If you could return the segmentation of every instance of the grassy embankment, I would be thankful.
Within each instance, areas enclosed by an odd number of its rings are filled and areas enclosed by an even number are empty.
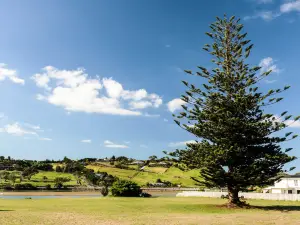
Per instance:
[[[254,200],[248,201],[252,205],[258,206],[261,208],[249,209],[229,209],[218,207],[226,200],[209,198],[118,198],[106,197],[108,198],[44,199],[28,199],[8,200],[0,199],[0,224],[11,225],[34,225],[41,224],[45,225],[56,224],[87,224],[91,225],[100,224],[157,224],[215,224],[222,225],[233,224],[231,225],[239,224],[284,225],[291,225],[300,224],[300,202]]]

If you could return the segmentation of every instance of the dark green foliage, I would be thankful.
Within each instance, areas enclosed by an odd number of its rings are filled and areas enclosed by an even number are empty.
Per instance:
[[[61,166],[56,166],[55,171],[58,172],[63,172],[63,168],[62,170]]]
[[[282,176],[277,175],[285,171],[282,167],[287,163],[293,161],[296,157],[287,155],[285,151],[281,149],[280,143],[290,140],[296,137],[289,134],[281,136],[275,133],[287,127],[291,122],[292,117],[285,112],[278,116],[264,112],[267,106],[280,102],[283,98],[275,96],[290,88],[289,86],[264,93],[260,92],[258,86],[260,81],[272,72],[259,73],[260,67],[251,67],[245,62],[253,47],[250,41],[245,39],[247,34],[242,32],[243,25],[233,17],[229,19],[225,16],[223,20],[219,19],[210,26],[211,32],[206,34],[211,38],[213,43],[205,46],[205,50],[212,55],[212,61],[217,67],[211,70],[199,66],[200,71],[194,73],[188,69],[187,73],[201,77],[198,86],[183,82],[188,89],[181,99],[187,103],[183,107],[183,112],[177,116],[175,122],[191,134],[195,135],[197,142],[188,144],[185,150],[177,150],[170,155],[190,168],[201,168],[201,179],[193,179],[208,187],[228,188],[230,203],[239,203],[238,192],[246,189],[250,186],[260,186],[271,185]],[[300,118],[296,116],[295,121]]]
[[[38,173],[38,171],[36,167],[34,166],[30,166],[32,167],[29,167],[23,170],[25,171],[22,171],[22,176],[28,178],[26,179],[30,180],[32,176]]]
[[[56,177],[54,180],[55,185],[54,186],[59,189],[60,189],[64,186],[62,185],[66,182],[69,182],[71,179],[68,177]]]
[[[107,186],[103,186],[103,188],[102,186],[100,191],[101,193],[104,197],[108,195],[109,194],[109,190]]]
[[[65,166],[63,171],[66,173],[72,173],[81,172],[83,171],[85,167],[84,167],[83,163],[78,162],[74,161],[68,161]]]
[[[123,197],[139,197],[141,193],[140,185],[139,187],[135,182],[124,180],[116,180],[118,181],[114,182],[111,188],[111,192],[113,196],[118,197],[116,196]]]
[[[35,166],[37,170],[48,171],[53,171],[53,166],[49,163],[48,163],[39,162],[34,165]]]
[[[37,187],[36,187],[29,183],[24,183],[20,184],[15,184],[14,187],[15,190],[37,190]]]
[[[140,197],[152,197],[152,195],[148,193],[144,192],[140,194]]]

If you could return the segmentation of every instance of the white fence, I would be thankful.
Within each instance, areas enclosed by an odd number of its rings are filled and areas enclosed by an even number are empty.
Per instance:
[[[257,199],[272,200],[276,200],[295,201],[300,201],[300,194],[281,194],[261,193],[254,193],[240,192],[239,194],[240,198],[242,196],[247,199]],[[223,195],[227,195],[227,192],[209,192],[191,191],[184,191],[182,192],[177,194],[176,197],[212,197],[219,198]]]

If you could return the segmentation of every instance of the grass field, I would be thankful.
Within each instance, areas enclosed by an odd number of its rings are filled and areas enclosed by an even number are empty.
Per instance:
[[[136,182],[140,185],[144,185],[148,182],[155,183],[158,178],[162,180],[171,181],[169,182],[180,184],[185,187],[194,187],[195,183],[190,177],[199,177],[199,170],[193,170],[186,172],[181,171],[180,169],[173,167],[169,168],[155,167],[145,167],[146,172],[139,172],[138,174],[136,170],[130,170],[120,169],[112,167],[105,167],[92,165],[88,165],[87,168],[93,169],[97,172],[106,172],[110,174],[118,177],[122,179],[130,179],[135,182]]]
[[[250,204],[260,207],[255,209],[229,209],[218,207],[226,201],[220,199],[198,198],[114,198],[107,198],[51,199],[27,199],[9,200],[0,199],[0,224],[11,225],[35,225],[39,224],[48,225],[61,224],[72,225],[87,224],[91,225],[102,224],[151,224],[198,224],[233,225],[237,224],[288,225],[293,225],[300,224],[300,202],[268,201],[257,200],[250,201]]]

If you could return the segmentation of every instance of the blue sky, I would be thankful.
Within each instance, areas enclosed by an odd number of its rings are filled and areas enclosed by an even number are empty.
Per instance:
[[[272,0],[234,0],[202,1],[141,0],[63,1],[44,1],[0,0],[0,25],[1,29],[0,42],[0,127],[1,155],[23,158],[43,159],[48,158],[61,158],[66,155],[74,159],[84,157],[105,157],[114,154],[140,158],[144,158],[154,154],[162,156],[162,150],[171,150],[194,138],[176,126],[172,121],[171,111],[176,111],[181,102],[175,99],[180,97],[184,90],[181,80],[186,79],[200,83],[198,79],[188,77],[181,70],[186,69],[195,69],[197,65],[211,67],[209,55],[200,49],[209,41],[204,34],[208,29],[209,24],[215,20],[215,16],[235,15],[241,18],[249,35],[255,46],[249,63],[262,65],[266,68],[273,68],[274,75],[260,84],[263,90],[280,87],[287,84],[292,85],[292,89],[284,94],[285,101],[269,110],[278,114],[286,110],[296,115],[300,114],[300,107],[297,103],[300,86],[299,68],[300,36],[300,1]],[[288,146],[297,147],[300,141],[288,142]],[[297,123],[291,130],[299,133],[300,127]],[[295,150],[291,154],[300,155],[299,151]],[[300,161],[292,163],[297,166]]]

